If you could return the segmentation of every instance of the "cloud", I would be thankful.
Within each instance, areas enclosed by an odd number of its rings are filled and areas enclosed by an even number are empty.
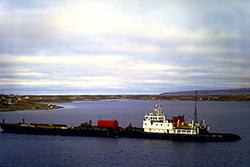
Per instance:
[[[49,93],[70,94],[87,92],[91,94],[108,93],[114,94],[127,93],[160,93],[166,91],[193,89],[208,89],[242,87],[248,87],[250,77],[248,68],[250,63],[249,52],[249,7],[250,3],[245,1],[214,1],[210,2],[200,1],[132,1],[75,1],[21,1],[3,1],[0,5],[0,56],[1,83],[0,88],[2,92],[18,91],[44,94]]]

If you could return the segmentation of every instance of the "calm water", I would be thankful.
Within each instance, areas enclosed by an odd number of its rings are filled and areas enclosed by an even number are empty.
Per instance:
[[[250,125],[250,103],[240,102],[198,102],[198,115],[199,119],[205,118],[211,132],[227,132],[239,134],[243,139],[235,142],[206,143],[192,142],[178,142],[163,140],[116,138],[81,137],[67,136],[24,135],[0,133],[0,166],[71,166],[179,166],[250,166],[250,150],[249,146],[250,140],[250,133],[249,129]],[[139,101],[121,100],[116,102],[110,101],[87,102],[89,101],[57,104],[66,108],[55,110],[26,111],[8,112],[4,112],[0,113],[0,120],[5,119],[5,122],[21,122],[24,117],[27,123],[64,123],[71,126],[77,126],[81,123],[91,121],[96,126],[98,119],[117,119],[122,127],[127,126],[130,122],[134,126],[141,127],[143,117],[146,112],[151,112],[157,102],[153,101]],[[167,118],[171,118],[172,116],[185,115],[186,121],[193,118],[194,106],[194,102],[174,102],[162,101],[162,108],[165,113]]]

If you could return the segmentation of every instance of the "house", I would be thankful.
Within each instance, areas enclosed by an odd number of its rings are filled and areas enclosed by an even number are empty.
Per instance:
[[[9,95],[1,95],[0,104],[2,105],[6,105],[11,104],[18,103],[18,99],[15,95],[11,94]]]

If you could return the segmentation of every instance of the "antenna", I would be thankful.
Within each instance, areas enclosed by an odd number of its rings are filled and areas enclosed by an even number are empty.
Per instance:
[[[195,124],[198,123],[197,112],[197,91],[194,92],[196,92],[195,101],[195,109],[194,118],[194,122]]]

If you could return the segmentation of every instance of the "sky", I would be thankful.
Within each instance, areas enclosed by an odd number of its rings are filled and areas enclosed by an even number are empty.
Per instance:
[[[57,95],[80,95],[89,94],[93,95],[130,94],[159,94],[165,92],[192,90],[230,89],[248,87],[250,82],[250,9],[250,2],[243,0],[212,0],[208,1],[202,0],[198,1],[194,0],[154,0],[69,0],[31,0],[0,0],[0,94],[11,94],[36,95],[40,94]]]

